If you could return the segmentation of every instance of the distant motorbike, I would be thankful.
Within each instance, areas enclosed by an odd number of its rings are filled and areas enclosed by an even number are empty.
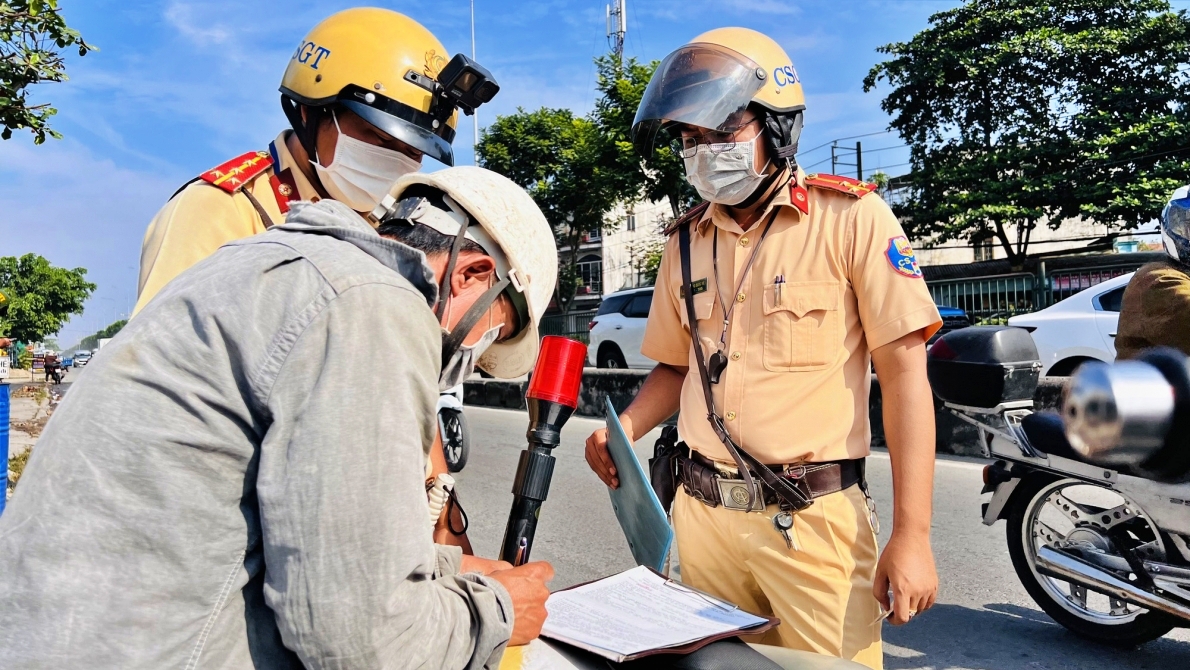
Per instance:
[[[984,492],[993,494],[982,510],[986,526],[1006,519],[1008,550],[1017,575],[1034,601],[1053,619],[1076,634],[1108,644],[1130,646],[1156,639],[1175,627],[1190,625],[1190,484],[1182,480],[1190,454],[1190,386],[1185,357],[1152,351],[1147,362],[1089,363],[1074,378],[1065,403],[1066,421],[1057,413],[1034,413],[1032,401],[1041,366],[1030,335],[1020,328],[973,327],[948,333],[930,348],[928,362],[930,384],[947,409],[978,429],[984,455],[997,460],[984,469]]]
[[[463,386],[459,385],[440,394],[437,406],[438,423],[446,462],[449,472],[456,473],[464,468],[468,459],[470,442],[468,425],[463,409]]]

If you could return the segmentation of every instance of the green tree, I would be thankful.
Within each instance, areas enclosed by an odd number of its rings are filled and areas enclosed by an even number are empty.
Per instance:
[[[614,153],[609,158],[622,182],[619,187],[635,199],[641,196],[650,201],[667,200],[675,218],[698,201],[696,192],[686,179],[683,161],[662,138],[654,152],[642,160],[633,145],[631,127],[645,90],[660,61],[643,64],[631,58],[625,61],[613,54],[596,59],[597,71],[597,89],[600,93],[592,118],[609,140],[609,147]]]
[[[571,110],[545,108],[498,117],[486,130],[476,150],[479,164],[507,176],[530,193],[553,228],[560,253],[559,277],[555,298],[560,310],[569,310],[581,280],[576,266],[584,234],[610,226],[607,215],[618,204],[628,205],[643,198],[651,200],[667,199],[676,217],[693,202],[693,189],[686,183],[682,161],[665,147],[643,162],[631,143],[631,125],[637,108],[657,63],[643,65],[631,59],[622,63],[615,55],[597,58],[599,97],[594,111],[588,117],[578,117]]]
[[[98,348],[98,340],[113,337],[127,324],[127,320],[119,320],[109,325],[97,332],[82,339],[78,345],[73,349],[78,350],[92,350]]]
[[[35,144],[42,144],[48,136],[60,138],[60,134],[49,128],[49,118],[58,111],[48,104],[31,105],[28,100],[29,88],[36,84],[46,82],[59,82],[67,80],[63,50],[76,46],[80,57],[96,49],[84,41],[78,32],[68,27],[55,0],[0,0],[0,138],[8,140],[15,129],[28,128],[33,135]]]
[[[528,191],[540,208],[553,229],[559,250],[559,276],[555,294],[558,307],[565,312],[569,309],[581,280],[577,268],[579,250],[584,234],[605,228],[605,216],[623,196],[619,186],[622,182],[614,164],[609,164],[608,140],[590,119],[578,117],[568,110],[543,108],[531,113],[519,108],[516,114],[499,117],[485,132],[476,150],[480,165],[505,175]]]
[[[54,267],[43,257],[33,254],[27,254],[20,257],[0,257],[0,285],[11,288],[7,312],[0,320],[0,334],[24,342],[36,342],[58,332],[71,315],[80,314],[85,301],[97,286],[85,280],[86,270],[82,268],[68,269]]]
[[[1190,22],[1184,12],[1172,12],[1166,0],[970,0],[958,8],[932,15],[929,27],[906,42],[889,44],[878,50],[893,57],[873,67],[863,84],[870,91],[882,80],[893,87],[881,104],[911,151],[908,197],[896,208],[912,236],[940,241],[994,237],[1015,264],[1027,254],[1032,231],[1040,224],[1057,229],[1064,220],[1080,216],[1107,225],[1129,228],[1154,218],[1170,192],[1190,175],[1190,82],[1185,65],[1190,59]]]

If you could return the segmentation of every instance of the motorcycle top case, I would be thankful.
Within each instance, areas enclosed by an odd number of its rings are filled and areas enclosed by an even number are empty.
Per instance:
[[[982,408],[993,408],[1004,402],[1032,400],[1037,386],[1041,366],[1037,350],[1030,334],[1025,329],[1003,326],[975,326],[952,331],[942,336],[929,350],[927,360],[928,377],[935,394],[944,401],[960,405]]]

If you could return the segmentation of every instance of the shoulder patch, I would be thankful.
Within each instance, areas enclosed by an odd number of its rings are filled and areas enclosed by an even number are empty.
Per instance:
[[[662,233],[667,236],[672,234],[688,223],[699,220],[703,215],[709,206],[709,202],[702,202],[688,210],[669,224]]]
[[[836,175],[818,173],[816,174],[807,174],[805,178],[805,184],[807,188],[821,188],[843,193],[856,198],[861,198],[876,191],[878,187],[876,184],[862,181],[848,177]]]
[[[889,239],[885,254],[894,271],[900,275],[912,278],[922,278],[923,274],[917,262],[912,248],[906,236],[897,236]]]
[[[246,153],[222,164],[200,175],[200,179],[217,187],[229,193],[235,193],[252,180],[264,173],[273,163],[268,151],[255,151]]]

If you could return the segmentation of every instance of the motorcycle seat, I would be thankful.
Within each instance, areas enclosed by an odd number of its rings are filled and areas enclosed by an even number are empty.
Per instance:
[[[1060,457],[1082,462],[1086,462],[1084,458],[1071,446],[1066,436],[1062,417],[1054,412],[1037,412],[1024,417],[1021,422],[1021,427],[1028,442],[1034,449],[1047,455]]]

